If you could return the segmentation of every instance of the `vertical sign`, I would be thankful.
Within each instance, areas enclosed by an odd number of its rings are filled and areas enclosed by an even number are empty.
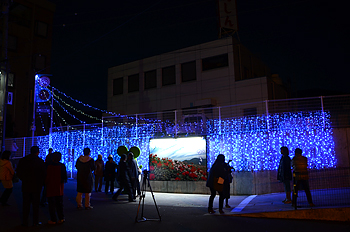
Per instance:
[[[218,0],[219,10],[220,28],[224,28],[229,29],[236,31],[238,30],[237,17],[236,4],[236,0]]]

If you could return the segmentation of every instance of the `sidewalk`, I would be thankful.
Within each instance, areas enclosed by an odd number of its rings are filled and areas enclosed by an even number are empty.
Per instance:
[[[218,195],[214,200],[214,208],[217,212],[213,215],[220,216],[251,217],[266,218],[304,219],[311,220],[345,221],[350,221],[350,207],[328,208],[322,207],[304,208],[295,210],[291,205],[282,203],[285,196],[285,193],[274,193],[272,194],[245,196],[231,196],[229,200],[229,204],[232,208],[224,208],[225,215],[219,214],[217,209],[215,207],[218,207]],[[167,205],[171,204],[175,206],[186,207],[200,207],[207,208],[209,195],[191,194],[156,193],[154,193],[158,205]],[[150,193],[147,193],[145,204],[154,204]],[[244,202],[247,198],[249,202]]]
[[[239,196],[231,196],[229,200],[229,204],[232,208],[224,208],[225,215],[220,215],[215,207],[218,207],[218,195],[214,200],[214,208],[217,212],[213,215],[222,216],[251,217],[264,218],[274,218],[297,219],[317,220],[338,221],[350,221],[350,206],[342,207],[317,207],[319,206],[301,208],[296,210],[289,204],[282,203],[285,197],[285,193],[271,193],[273,194],[255,195],[249,196],[245,195]],[[209,195],[197,194],[188,194],[166,193],[154,192],[157,206],[197,207],[207,209],[208,203]],[[145,199],[145,204],[150,205],[154,205],[154,202],[151,193],[147,192]],[[126,195],[124,200],[127,201]]]

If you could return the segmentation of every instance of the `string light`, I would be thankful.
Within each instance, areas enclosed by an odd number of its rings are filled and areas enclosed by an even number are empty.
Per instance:
[[[60,115],[54,107],[53,108],[50,102],[50,105],[53,110],[62,121],[67,125],[68,125],[68,124],[64,118]]]
[[[113,112],[109,112],[105,110],[100,109],[89,105],[71,97],[72,96],[69,96],[63,92],[54,87],[54,91],[59,93],[66,97],[67,98],[71,100],[76,102],[77,103],[81,104],[86,107],[92,108],[92,109],[100,111],[106,113],[116,116],[120,116],[122,115]],[[58,97],[56,94],[55,97]]]
[[[45,126],[43,120],[41,116],[41,114],[39,114],[39,116],[41,123],[44,134],[46,131]]]
[[[281,156],[279,147],[286,146],[290,149],[292,158],[294,148],[301,148],[308,159],[310,168],[319,169],[336,167],[335,144],[333,140],[333,133],[330,123],[330,113],[312,112],[284,113],[280,114],[245,117],[222,120],[216,119],[198,123],[186,123],[176,126],[177,131],[183,131],[183,136],[187,136],[200,133],[205,134],[207,143],[207,161],[208,169],[212,166],[218,154],[224,154],[227,160],[232,160],[232,164],[237,171],[249,171],[276,170]],[[139,164],[148,170],[149,154],[149,140],[157,135],[165,136],[165,134],[175,137],[172,133],[175,131],[174,124],[166,123],[135,124],[129,123],[106,127],[94,127],[85,131],[76,129],[52,133],[53,149],[62,153],[64,161],[68,169],[75,171],[74,163],[85,147],[89,147],[91,151],[91,157],[96,159],[98,154],[102,154],[105,162],[109,154],[113,156],[118,163],[117,147],[122,146],[130,147],[135,146],[140,148],[141,154],[137,159]],[[48,147],[48,136],[38,138],[39,147]],[[74,149],[74,157],[69,157],[69,149]]]
[[[98,111],[112,115],[115,117],[128,118],[126,119],[132,120],[136,120],[136,119],[144,121],[150,123],[163,123],[161,120],[157,119],[151,119],[140,117],[131,116],[123,115],[117,113],[104,110],[91,106],[76,99],[75,99],[61,91],[54,87],[54,93],[51,92],[52,95],[56,98],[61,101],[68,106],[74,110],[86,116],[96,120],[102,121],[102,119],[97,118],[90,115],[86,114],[82,111],[75,108],[61,99],[55,92],[57,92],[67,98],[75,102],[83,105],[83,106],[91,108]],[[117,124],[117,122],[111,121],[103,120],[105,122]]]
[[[58,99],[59,100],[67,106],[74,110],[75,111],[83,115],[92,119],[99,120],[97,121],[102,121],[102,119],[89,115],[78,109],[77,109],[71,105],[67,103],[60,98],[58,97],[60,96],[54,95],[57,98],[54,98],[55,102],[57,102],[60,106],[61,108],[65,108],[59,103]],[[70,115],[74,118],[78,120],[82,123],[87,123],[77,118],[73,115],[69,113],[69,115]],[[64,109],[67,113],[68,113],[66,109]]]
[[[82,120],[81,120],[73,115],[58,102],[57,99],[54,99],[54,100],[64,111],[65,112],[72,117],[77,120],[81,123],[85,124],[86,122]]]

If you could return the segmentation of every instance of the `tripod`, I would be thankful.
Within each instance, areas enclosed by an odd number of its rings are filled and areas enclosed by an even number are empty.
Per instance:
[[[140,197],[139,202],[137,213],[135,220],[135,222],[154,221],[161,221],[161,216],[153,193],[149,180],[148,175],[148,171],[144,169],[143,174],[144,174],[141,187],[141,193]],[[144,217],[144,202],[146,194],[146,191],[147,183],[151,193],[157,212],[159,217],[159,219],[148,219]],[[140,219],[138,219],[139,211],[140,211],[141,201],[142,203],[142,207]]]

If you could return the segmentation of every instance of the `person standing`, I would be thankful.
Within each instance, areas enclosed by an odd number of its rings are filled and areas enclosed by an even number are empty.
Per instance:
[[[116,174],[115,171],[117,165],[116,164],[113,160],[113,157],[110,155],[108,158],[108,160],[105,165],[105,185],[105,193],[108,194],[109,187],[110,189],[110,193],[113,194],[114,192],[114,183]]]
[[[225,208],[231,208],[231,207],[228,202],[228,201],[230,197],[230,183],[232,183],[233,179],[232,173],[232,169],[234,171],[236,170],[228,164],[233,160],[229,160],[228,163],[225,163],[226,165],[225,169],[227,177],[224,179],[228,181],[225,181],[223,188],[225,199]]]
[[[292,160],[293,173],[294,179],[294,183],[295,185],[293,195],[293,205],[296,206],[296,199],[298,192],[298,190],[302,187],[304,190],[307,197],[308,202],[311,207],[315,206],[314,205],[312,201],[312,198],[309,186],[309,181],[308,183],[309,178],[308,171],[307,169],[308,165],[307,157],[303,156],[302,155],[302,151],[300,148],[296,148],[295,151],[295,155]]]
[[[40,204],[42,207],[46,207],[44,206],[48,203],[47,201],[46,194],[47,196],[46,191],[46,185],[44,184],[42,193],[41,197]],[[54,149],[50,148],[49,147],[48,154],[45,159],[45,161],[46,169],[52,162],[52,156],[53,150]]]
[[[220,214],[224,214],[223,207],[224,198],[225,198],[223,189],[225,181],[229,181],[225,178],[227,178],[227,174],[225,161],[225,157],[223,154],[219,154],[216,159],[209,172],[208,178],[206,184],[206,186],[210,188],[211,195],[210,195],[208,207],[208,212],[212,214],[216,212],[213,209],[213,202],[217,191],[219,194],[219,210]]]
[[[65,220],[63,210],[63,195],[64,185],[67,181],[67,175],[66,166],[60,162],[61,158],[61,152],[55,152],[51,154],[52,161],[51,164],[47,166],[47,173],[45,182],[47,191],[46,191],[49,207],[50,219],[47,224],[57,224],[55,223],[62,224]],[[58,221],[57,222],[56,212],[58,217]]]
[[[112,199],[116,201],[118,197],[124,188],[127,192],[129,197],[129,202],[134,202],[136,201],[134,198],[131,184],[131,180],[134,178],[131,173],[130,169],[127,164],[126,161],[127,157],[124,153],[121,157],[118,167],[118,179],[117,179],[120,186],[120,187],[117,192],[113,195]]]
[[[10,206],[7,202],[12,192],[13,188],[13,184],[12,180],[14,175],[14,170],[10,161],[9,160],[11,155],[11,151],[6,150],[2,153],[0,161],[0,180],[4,186],[5,190],[1,196],[0,199],[0,203],[4,206]]]
[[[128,165],[130,169],[132,177],[136,177],[132,179],[131,182],[133,193],[134,199],[136,199],[136,191],[137,189],[137,194],[140,195],[140,187],[139,178],[138,178],[141,173],[141,172],[138,166],[137,162],[134,158],[134,154],[131,152],[129,152],[128,155]]]
[[[18,147],[14,138],[13,141],[11,148],[12,155],[14,156],[18,155],[16,153],[18,149]]]
[[[30,207],[32,204],[33,212],[33,226],[42,225],[39,221],[39,213],[40,195],[42,188],[44,184],[46,172],[46,167],[44,162],[39,156],[39,146],[32,146],[30,154],[20,159],[16,171],[17,175],[22,182],[23,209],[23,226],[28,226],[28,219],[30,211]]]
[[[85,147],[83,151],[84,155],[82,155],[77,159],[75,167],[77,168],[77,198],[76,196],[77,208],[79,209],[83,208],[82,205],[82,195],[85,194],[85,209],[93,209],[93,208],[90,204],[90,198],[93,186],[93,178],[92,173],[95,169],[95,165],[94,161],[90,156],[90,149]]]
[[[95,164],[96,168],[94,172],[95,178],[95,191],[97,192],[101,192],[103,179],[104,167],[104,163],[102,159],[102,155],[98,155],[98,157],[95,161]]]
[[[291,198],[291,192],[290,181],[292,180],[291,165],[291,160],[289,156],[289,151],[287,147],[281,147],[281,152],[282,156],[279,163],[278,169],[277,180],[278,180],[283,183],[286,196],[285,200],[282,201],[283,203],[288,204],[292,203]]]

